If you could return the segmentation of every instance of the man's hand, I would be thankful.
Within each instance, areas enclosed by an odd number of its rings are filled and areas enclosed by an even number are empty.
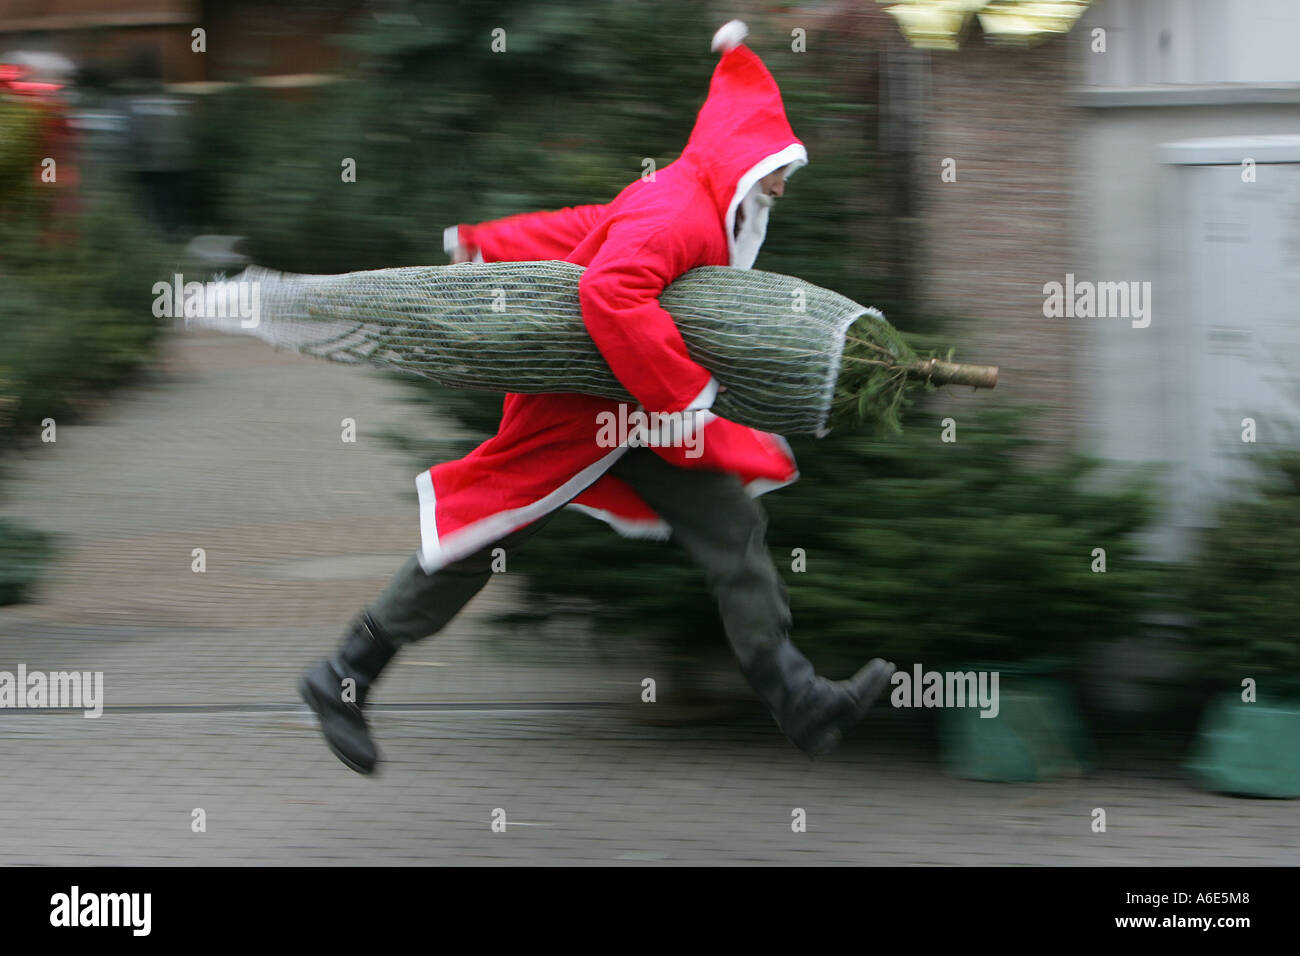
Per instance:
[[[463,246],[457,246],[457,247],[452,254],[451,263],[456,264],[472,261],[473,254]]]

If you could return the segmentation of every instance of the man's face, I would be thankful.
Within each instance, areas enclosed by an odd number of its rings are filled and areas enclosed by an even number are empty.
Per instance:
[[[776,199],[784,194],[785,184],[785,177],[788,166],[783,166],[759,180],[759,196],[758,201],[761,206],[771,207]],[[745,219],[744,204],[737,206],[735,224],[735,234],[739,235],[741,227]]]
[[[789,166],[784,166],[760,179],[760,189],[764,195],[774,198],[778,198],[784,195],[786,171]]]

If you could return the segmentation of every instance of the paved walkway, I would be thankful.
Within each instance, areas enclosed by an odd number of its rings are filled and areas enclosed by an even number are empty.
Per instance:
[[[904,711],[875,713],[840,755],[814,765],[795,752],[760,713],[709,728],[653,727],[635,720],[641,679],[659,666],[647,648],[584,633],[510,634],[486,619],[519,598],[509,574],[501,575],[438,640],[409,649],[379,689],[378,731],[388,759],[381,774],[366,780],[347,771],[328,754],[292,688],[298,670],[334,644],[341,628],[417,543],[412,462],[382,439],[386,430],[433,439],[454,429],[382,375],[274,352],[257,341],[187,333],[169,339],[162,363],[146,384],[117,396],[91,424],[59,423],[57,444],[34,446],[12,464],[1,511],[59,535],[61,556],[34,604],[0,609],[0,669],[104,671],[107,712],[97,721],[70,714],[0,712],[5,768],[0,777],[0,863],[658,863],[1297,863],[1300,825],[1294,802],[1241,800],[1202,793],[1188,786],[1173,752],[1108,763],[1095,775],[1035,787],[955,781],[941,774],[926,729]],[[1094,807],[1107,808],[1108,832],[1090,831]],[[357,421],[356,443],[340,440],[344,418]],[[795,807],[807,812],[806,833],[790,828]],[[194,548],[205,549],[206,572],[193,572]],[[196,807],[206,814],[206,833],[190,828]],[[505,833],[490,827],[497,808],[505,812]]]

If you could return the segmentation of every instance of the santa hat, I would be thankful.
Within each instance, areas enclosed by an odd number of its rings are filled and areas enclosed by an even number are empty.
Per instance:
[[[760,58],[742,42],[748,34],[748,27],[741,20],[733,20],[721,27],[713,36],[712,49],[722,53],[713,75],[707,99],[700,112],[697,127],[702,125],[716,133],[748,133],[751,138],[760,138],[763,142],[782,141],[783,145],[798,142],[787,120],[778,86]]]
[[[721,53],[706,100],[699,113],[689,146],[706,159],[715,188],[727,192],[722,200],[733,265],[744,268],[751,266],[766,231],[767,211],[756,203],[755,186],[762,178],[785,166],[787,176],[808,162],[806,150],[791,129],[776,82],[759,57],[743,43],[749,30],[743,22],[735,19],[716,31],[711,48]],[[744,201],[746,206],[742,236],[735,236],[736,211]]]
[[[721,50],[724,54],[739,46],[748,35],[748,26],[742,21],[737,19],[724,24],[714,35],[711,48],[715,52]]]

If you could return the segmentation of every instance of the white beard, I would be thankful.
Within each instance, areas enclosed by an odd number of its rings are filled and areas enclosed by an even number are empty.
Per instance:
[[[763,193],[760,185],[756,182],[737,208],[735,235],[735,253],[731,266],[741,268],[751,268],[765,237],[767,224],[770,211],[775,202],[774,198]]]

